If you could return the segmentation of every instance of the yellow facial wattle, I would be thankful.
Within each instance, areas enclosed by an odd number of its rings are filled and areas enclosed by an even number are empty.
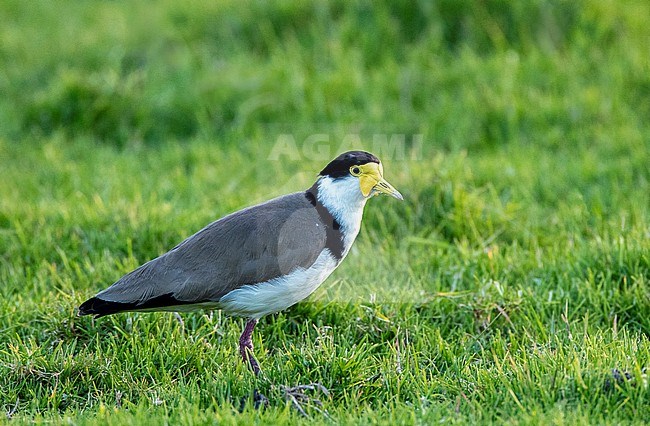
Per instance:
[[[384,193],[392,196],[403,201],[402,195],[390,184],[383,178],[383,169],[382,164],[371,162],[366,164],[351,167],[350,171],[353,176],[358,176],[360,185],[360,189],[364,197],[368,197],[375,194]]]

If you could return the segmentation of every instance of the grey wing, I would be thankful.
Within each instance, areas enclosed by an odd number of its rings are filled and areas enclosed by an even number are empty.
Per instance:
[[[238,212],[214,222],[187,239],[170,251],[136,269],[96,296],[101,300],[130,305],[126,310],[150,309],[185,304],[217,302],[227,293],[244,285],[264,282],[290,272],[299,267],[306,268],[312,265],[325,247],[326,234],[317,212],[301,192],[282,197]]]

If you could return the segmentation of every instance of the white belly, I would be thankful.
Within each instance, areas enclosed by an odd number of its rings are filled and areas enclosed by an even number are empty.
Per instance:
[[[228,293],[220,299],[218,306],[227,314],[258,319],[268,314],[283,310],[306,298],[333,272],[338,264],[327,248],[321,253],[312,266],[308,268],[299,268],[284,276],[261,283],[243,286]]]

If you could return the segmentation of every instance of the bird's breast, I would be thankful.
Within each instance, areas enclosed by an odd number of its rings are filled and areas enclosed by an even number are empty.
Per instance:
[[[361,224],[362,215],[363,211],[361,210],[349,213],[344,219],[341,219],[341,230],[343,238],[343,258],[346,256],[353,244],[360,230]]]

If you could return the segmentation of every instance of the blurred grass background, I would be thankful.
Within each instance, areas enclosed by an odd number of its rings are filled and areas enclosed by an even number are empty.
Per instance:
[[[99,321],[75,318],[74,308],[85,298],[221,215],[273,196],[307,188],[327,160],[315,154],[321,148],[333,156],[346,140],[373,149],[373,138],[405,135],[405,151],[380,151],[388,179],[406,195],[404,204],[378,198],[370,201],[355,251],[310,301],[261,322],[255,345],[271,384],[321,381],[333,391],[326,408],[336,422],[398,423],[503,421],[539,423],[615,423],[650,418],[650,391],[643,384],[643,368],[650,364],[650,217],[650,27],[647,1],[336,1],[239,2],[5,1],[0,4],[0,335],[0,407],[25,421],[123,422],[301,421],[278,394],[270,411],[237,413],[238,400],[256,387],[233,351],[241,323],[188,314],[184,331],[167,314],[125,315]],[[603,383],[613,368],[630,371],[636,381],[605,391]],[[276,150],[289,135],[298,153]],[[315,135],[326,135],[316,148],[307,142]]]
[[[314,123],[334,123],[338,126],[385,123],[394,131],[423,134],[440,149],[490,149],[509,144],[557,147],[587,144],[631,145],[643,142],[642,122],[650,113],[650,85],[647,56],[646,2],[582,1],[513,1],[386,2],[378,5],[363,1],[316,2],[288,1],[278,5],[262,2],[76,2],[2,2],[2,133],[7,138],[39,137],[62,132],[68,137],[89,137],[99,142],[122,147],[143,142],[149,144],[200,137],[218,139],[220,145],[234,144],[263,132],[269,124],[290,123],[294,132],[313,132]]]

